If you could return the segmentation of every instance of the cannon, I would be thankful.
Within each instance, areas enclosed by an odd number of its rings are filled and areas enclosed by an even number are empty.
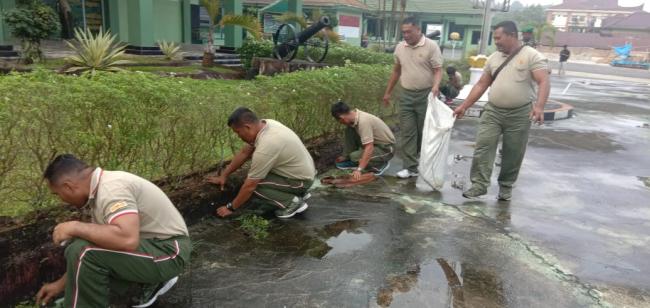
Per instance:
[[[273,38],[274,44],[273,54],[275,58],[288,62],[292,61],[296,56],[301,45],[304,46],[304,55],[308,61],[319,63],[323,61],[327,54],[329,45],[326,33],[318,33],[324,28],[330,26],[331,22],[329,16],[322,16],[318,21],[305,29],[301,32],[297,33],[293,25],[286,23],[279,26]]]

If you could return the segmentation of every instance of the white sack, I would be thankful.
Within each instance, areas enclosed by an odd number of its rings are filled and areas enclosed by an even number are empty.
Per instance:
[[[455,120],[452,109],[438,99],[433,97],[432,93],[429,93],[427,110],[423,129],[422,146],[420,152],[419,169],[419,176],[416,182],[417,189],[424,191],[429,191],[440,190],[443,186],[445,179],[446,171],[448,164],[448,152],[452,129]]]

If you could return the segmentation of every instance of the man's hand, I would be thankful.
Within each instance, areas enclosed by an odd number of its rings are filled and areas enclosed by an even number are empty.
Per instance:
[[[43,305],[47,305],[50,301],[53,298],[64,291],[65,287],[65,276],[60,279],[54,282],[44,284],[38,292],[36,296],[36,304],[39,306]]]
[[[434,98],[438,98],[438,97],[440,93],[439,87],[433,87],[431,91],[434,97]]]
[[[462,103],[460,106],[456,107],[453,113],[453,116],[457,119],[455,120],[461,119],[464,115],[466,111],[466,108],[465,108]]]
[[[67,222],[61,223],[54,227],[53,236],[53,241],[55,245],[60,245],[64,241],[68,240],[72,238],[78,221],[71,221]]]
[[[224,188],[224,187],[227,181],[227,177],[223,176],[207,176],[206,179],[207,182],[210,183],[220,186],[220,188],[223,192]]]
[[[229,210],[226,206],[222,206],[217,209],[217,215],[223,218],[224,217],[230,216],[233,212],[234,211]]]
[[[385,107],[391,106],[390,105],[391,93],[385,93],[383,97],[383,102]]]
[[[352,176],[353,180],[358,181],[361,179],[362,172],[358,169],[353,171]]]
[[[535,122],[541,125],[544,123],[544,112],[543,107],[540,107],[536,104],[535,104],[532,109],[529,116],[530,116],[530,120]]]

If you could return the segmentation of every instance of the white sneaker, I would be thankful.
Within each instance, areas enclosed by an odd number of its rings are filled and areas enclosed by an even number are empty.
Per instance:
[[[416,172],[412,172],[407,169],[404,169],[396,173],[396,177],[404,179],[412,177],[417,177],[419,174]]]
[[[135,305],[131,307],[135,308],[142,308],[151,306],[157,299],[160,296],[164,294],[168,291],[175,285],[178,280],[178,276],[176,276],[163,284],[159,284],[157,289],[156,289],[150,294],[148,299],[146,299],[146,302]]]

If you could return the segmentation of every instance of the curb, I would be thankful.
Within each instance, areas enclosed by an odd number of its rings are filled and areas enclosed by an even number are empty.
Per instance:
[[[545,106],[544,115],[544,121],[552,121],[566,119],[573,117],[574,113],[574,107],[568,104],[560,102],[553,100],[548,100]],[[483,111],[483,104],[479,105],[480,101],[476,104],[466,110],[465,117],[480,117]],[[462,101],[460,102],[454,102],[454,107],[458,106]]]

